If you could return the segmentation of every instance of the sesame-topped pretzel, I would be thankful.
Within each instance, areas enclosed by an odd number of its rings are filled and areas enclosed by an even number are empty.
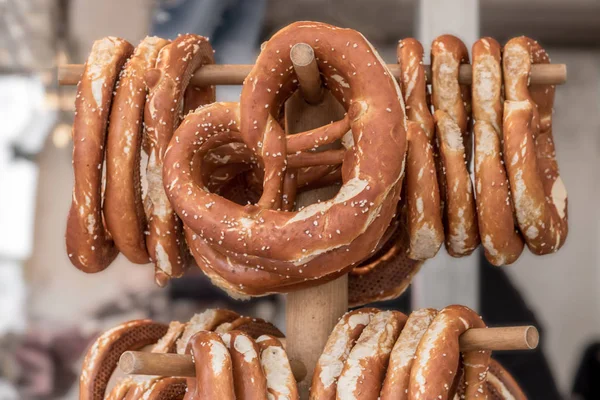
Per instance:
[[[517,260],[524,247],[523,241],[515,226],[515,222],[509,184],[502,156],[502,74],[500,45],[492,38],[487,37],[479,40],[473,45],[473,54],[472,69],[473,73],[472,90],[472,103],[474,122],[475,152],[475,184],[479,231],[487,260],[494,265],[510,264]]]
[[[408,122],[407,139],[408,143],[405,192],[408,216],[408,226],[410,241],[408,255],[411,259],[422,260],[433,257],[438,251],[444,239],[444,229],[441,216],[440,201],[433,146],[434,136],[434,122],[427,102],[426,79],[423,64],[423,47],[417,40],[410,38],[400,41],[397,50],[397,56],[401,71],[401,77],[400,81],[405,100]]]
[[[394,213],[402,183],[403,167],[406,148],[404,107],[399,87],[373,48],[359,32],[319,23],[299,22],[284,28],[266,43],[243,88],[239,110],[224,103],[212,104],[189,114],[177,130],[166,154],[163,173],[166,192],[175,210],[189,229],[186,233],[190,247],[198,263],[216,284],[237,295],[260,295],[314,285],[316,280],[332,279],[346,272],[355,263],[366,257],[377,245]],[[353,144],[351,150],[327,150],[319,153],[305,152],[288,154],[286,134],[276,120],[283,103],[297,87],[289,52],[290,44],[305,42],[313,46],[319,67],[330,90],[347,109]],[[240,206],[209,192],[194,179],[203,168],[202,162],[195,162],[197,154],[234,142],[243,142],[253,152],[264,171],[263,192],[257,204]],[[279,211],[286,166],[295,167],[339,163],[343,156],[343,186],[333,199],[308,206],[297,212]],[[312,131],[315,136],[332,127],[323,127]],[[361,77],[362,71],[370,73],[368,81]]]
[[[73,158],[74,184],[71,208],[68,215],[66,234],[66,244],[68,255],[73,265],[85,272],[97,272],[105,269],[117,255],[117,249],[105,226],[102,213],[102,180],[106,132],[114,87],[122,67],[133,50],[133,46],[124,40],[113,37],[107,37],[95,42],[87,61],[78,87],[75,105],[75,116],[73,124]]]
[[[470,94],[468,86],[459,83],[459,68],[461,63],[468,63],[468,52],[462,41],[451,35],[443,35],[433,40],[431,52],[432,72],[432,101],[435,111],[434,117],[436,126],[437,141],[443,168],[443,172],[439,178],[441,187],[440,192],[444,193],[445,244],[449,254],[455,257],[469,255],[479,244],[479,238],[475,202],[472,185],[467,165],[470,159],[471,147],[470,124],[469,120],[471,109]]]
[[[159,51],[170,42],[156,37],[146,37],[136,48],[132,57],[128,60],[121,73],[113,99],[108,130],[106,149],[106,185],[103,210],[107,227],[117,247],[132,263],[147,263],[149,258],[146,246],[145,232],[148,228],[142,198],[140,172],[144,106],[147,94],[144,74],[147,69],[154,68]]]
[[[548,55],[538,43],[526,37],[519,37],[511,40],[504,46],[503,67],[505,85],[504,122],[504,160],[511,186],[518,225],[530,250],[539,255],[555,252],[564,244],[568,232],[567,193],[559,174],[552,132],[552,116],[555,85],[529,85],[532,64],[542,64],[550,62]]]
[[[486,328],[480,316],[466,306],[451,305],[440,311],[420,340],[410,374],[409,399],[449,399],[453,395],[451,391],[461,360],[461,354],[459,348],[459,336],[467,330],[473,328]],[[464,368],[465,393],[466,399],[486,399],[486,374],[489,367],[490,351],[469,351],[462,353],[462,364]]]
[[[149,217],[147,243],[148,252],[156,267],[155,281],[163,287],[171,277],[177,277],[183,274],[186,255],[185,244],[183,238],[181,224],[165,194],[162,179],[163,159],[170,140],[181,119],[185,92],[193,73],[202,65],[214,63],[213,52],[207,38],[197,35],[188,34],[180,36],[160,51],[155,68],[146,71],[145,80],[149,90],[148,99],[145,105],[144,120],[148,143],[147,143],[149,159],[147,168],[148,192],[145,200]]]

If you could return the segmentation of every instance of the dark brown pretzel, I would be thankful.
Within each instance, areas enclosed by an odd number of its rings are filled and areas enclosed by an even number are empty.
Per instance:
[[[72,264],[84,272],[97,272],[106,268],[117,255],[117,250],[111,237],[105,227],[102,212],[102,178],[107,125],[114,87],[122,67],[133,50],[133,46],[124,40],[112,37],[108,37],[95,42],[87,62],[78,88],[75,106],[75,116],[73,126],[73,158],[74,182],[72,202],[67,221],[66,238],[67,251]]]
[[[403,105],[398,86],[371,46],[359,33],[316,23],[296,23],[280,31],[265,46],[243,88],[239,117],[229,104],[215,104],[199,109],[187,117],[175,134],[165,158],[164,178],[166,191],[175,209],[195,237],[190,244],[198,262],[216,283],[233,292],[249,294],[262,294],[274,291],[286,291],[343,273],[354,263],[365,257],[377,244],[393,214],[402,181],[403,156],[406,148]],[[297,84],[289,56],[289,44],[305,40],[313,46],[325,80],[332,91],[347,108],[355,144],[351,151],[346,151],[342,171],[344,185],[334,199],[307,207],[298,212],[283,212],[275,210],[281,202],[281,193],[287,159],[293,166],[313,165],[311,159],[324,164],[340,162],[336,150],[314,154],[301,152],[298,156],[287,154],[285,135],[273,116]],[[263,192],[257,206],[238,206],[204,190],[193,179],[193,170],[202,170],[202,163],[193,163],[198,155],[231,142],[244,142],[253,152],[264,170]],[[352,68],[360,68],[370,71],[371,77],[367,85]],[[313,130],[312,137],[322,136],[331,126]],[[381,142],[376,155],[367,149]],[[303,162],[293,164],[296,157]]]
[[[523,36],[509,41],[504,48],[503,65],[506,99],[504,113],[504,158],[511,186],[517,220],[525,241],[532,252],[539,255],[555,252],[564,244],[568,232],[567,193],[559,174],[552,133],[552,111],[555,89],[554,85],[543,85],[529,86],[529,80],[532,64],[549,63],[547,52],[536,42]]]

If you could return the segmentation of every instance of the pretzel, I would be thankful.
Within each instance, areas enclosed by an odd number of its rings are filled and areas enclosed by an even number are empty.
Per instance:
[[[467,166],[470,158],[470,136],[468,131],[470,110],[470,94],[467,85],[459,85],[458,78],[460,63],[468,63],[468,52],[463,43],[456,37],[449,35],[443,35],[434,40],[431,51],[432,67],[432,100],[435,111],[434,117],[436,125],[437,141],[441,157],[443,172],[440,178],[441,192],[444,193],[445,242],[449,255],[456,257],[468,255],[478,246],[479,240],[475,202],[470,178]]]
[[[338,381],[336,399],[341,400],[361,400],[378,399],[391,350],[406,320],[406,316],[396,311],[382,311],[373,316],[369,324],[365,327],[356,343],[350,352]]]
[[[236,331],[220,335],[222,339],[229,351],[231,357],[235,394],[237,400],[265,400],[267,396],[267,381],[259,359],[259,348],[255,341],[248,335],[242,332]]]
[[[144,122],[147,135],[149,157],[147,170],[148,192],[146,197],[147,211],[149,215],[147,245],[150,257],[155,264],[155,280],[161,287],[172,277],[182,276],[186,253],[181,230],[181,225],[165,194],[162,179],[162,171],[164,154],[175,129],[179,123],[182,111],[184,95],[192,75],[202,65],[214,63],[213,53],[207,39],[201,36],[188,34],[179,37],[161,50],[155,68],[146,71],[145,79],[149,92],[144,112]]]
[[[549,63],[547,52],[536,42],[523,36],[509,41],[504,48],[503,69],[505,81],[504,130],[504,156],[519,227],[530,250],[539,255],[555,252],[564,244],[568,232],[567,193],[559,174],[552,134],[552,110],[555,89],[554,85],[538,85],[529,87],[529,80],[532,64]]]
[[[327,341],[323,351],[317,362],[313,376],[310,391],[310,400],[332,400],[336,398],[337,382],[342,372],[345,363],[355,343],[378,310],[375,309],[363,308],[344,314],[334,328]]]
[[[278,339],[268,335],[262,335],[256,340],[260,353],[260,362],[266,378],[267,392],[267,398],[270,400],[298,400],[299,396],[297,386],[285,351]]]
[[[436,398],[449,399],[451,386],[457,373],[460,359],[459,342],[459,336],[470,328],[484,328],[485,324],[477,314],[468,307],[453,305],[445,308],[439,312],[423,336],[418,346],[410,374],[409,399],[423,398],[432,399]],[[466,399],[485,398],[486,394],[485,380],[490,358],[490,351],[471,351],[462,353],[462,359],[465,370]]]
[[[526,400],[527,398],[517,383],[507,370],[505,370],[500,363],[493,359],[491,359],[489,369],[487,376],[487,387],[490,400]]]
[[[428,109],[425,72],[423,65],[423,47],[416,39],[406,39],[399,42],[397,50],[397,55],[401,70],[400,81],[405,98],[408,121],[407,137],[408,141],[406,182],[405,187],[408,212],[408,226],[410,241],[408,255],[411,259],[422,260],[435,256],[443,241],[444,234],[440,210],[440,201],[433,147],[434,133],[434,121]]]
[[[473,44],[473,60],[472,64],[473,78],[472,89],[475,147],[475,175],[476,197],[479,231],[487,260],[495,266],[510,264],[517,260],[523,249],[523,241],[515,227],[509,184],[502,156],[502,85],[501,52],[499,44],[492,38],[486,37]]]
[[[232,363],[229,351],[217,333],[208,331],[200,331],[191,338],[188,344],[188,353],[192,354],[195,360],[203,360],[195,363],[196,376],[195,379],[187,379],[188,389],[186,394],[184,400],[218,399],[231,400],[235,399],[235,395],[232,371]]]
[[[122,324],[102,334],[89,349],[85,357],[80,378],[80,400],[100,400],[104,399],[106,387],[122,353],[129,350],[136,351],[159,340],[167,331],[167,326],[150,320],[137,320]]]
[[[194,315],[186,326],[180,338],[176,344],[176,350],[178,354],[185,354],[187,349],[188,343],[195,334],[201,331],[214,331],[219,325],[236,320],[240,315],[232,311],[223,309],[208,309],[201,313]]]
[[[146,70],[154,67],[159,50],[169,43],[165,40],[155,37],[146,37],[136,48],[132,56],[127,62],[121,72],[112,102],[106,147],[106,186],[103,211],[107,227],[117,247],[132,263],[147,263],[149,260],[144,233],[147,229],[146,217],[142,201],[140,169],[144,104],[146,100],[146,85],[143,78]]]
[[[239,116],[229,104],[213,104],[190,113],[178,129],[166,155],[163,172],[166,192],[174,208],[185,224],[196,238],[189,244],[198,263],[217,285],[239,295],[257,295],[315,284],[320,280],[344,273],[356,262],[362,259],[374,249],[392,217],[402,183],[403,157],[406,150],[403,102],[397,84],[370,44],[357,32],[318,23],[295,23],[283,29],[268,42],[261,53],[242,90]],[[344,184],[335,198],[306,207],[298,212],[284,212],[276,210],[281,202],[281,191],[287,158],[285,134],[272,115],[277,115],[283,102],[297,86],[289,55],[289,45],[300,41],[310,42],[313,47],[326,83],[347,109],[355,145],[351,151],[346,151],[342,171]],[[196,154],[231,142],[243,142],[253,151],[264,170],[263,193],[256,206],[239,206],[203,189],[193,180],[194,170],[202,170],[201,162],[190,166]],[[369,72],[370,80],[368,86],[360,77],[361,70]],[[312,131],[324,132],[326,127]]]
[[[225,322],[216,327],[215,332],[220,333],[224,333],[236,330],[255,338],[256,338],[264,334],[267,334],[279,338],[285,337],[282,332],[272,324],[259,318],[255,318],[242,316],[230,322]]]
[[[147,389],[143,396],[143,400],[174,400],[183,398],[187,389],[185,378],[177,377],[161,377],[153,382],[149,389]]]
[[[82,271],[90,273],[98,272],[106,268],[117,255],[117,250],[103,223],[101,191],[106,131],[114,86],[122,66],[133,51],[133,47],[125,40],[113,37],[108,37],[94,42],[78,87],[75,105],[75,115],[73,125],[73,159],[74,181],[72,202],[68,216],[66,232],[66,241],[67,251],[72,264]]]
[[[400,399],[402,400],[410,398],[408,393],[410,373],[416,351],[421,339],[437,314],[437,310],[425,308],[412,312],[408,318],[391,352],[386,374],[381,391],[380,400]]]

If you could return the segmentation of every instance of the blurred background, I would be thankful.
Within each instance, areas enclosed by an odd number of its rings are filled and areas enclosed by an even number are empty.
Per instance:
[[[77,379],[84,350],[99,332],[131,318],[150,317],[160,320],[185,320],[208,306],[224,306],[273,321],[284,328],[283,297],[273,297],[242,303],[231,301],[195,271],[160,291],[153,283],[153,267],[132,265],[121,256],[106,271],[93,275],[83,274],[70,265],[64,247],[64,228],[72,190],[71,133],[75,87],[58,87],[56,80],[57,65],[84,62],[94,40],[107,35],[120,36],[135,44],[149,33],[173,39],[178,33],[192,32],[211,37],[218,63],[253,63],[261,42],[290,22],[306,19],[327,22],[361,31],[374,45],[388,63],[394,63],[397,40],[411,36],[427,39],[433,30],[426,25],[471,19],[469,25],[456,27],[469,48],[475,37],[489,35],[501,42],[524,33],[540,41],[555,62],[568,64],[568,84],[557,87],[554,126],[558,161],[569,195],[570,234],[563,249],[555,255],[536,258],[525,252],[515,265],[498,269],[486,264],[480,253],[469,257],[472,273],[444,280],[442,275],[457,266],[441,254],[429,269],[439,268],[437,282],[423,282],[424,278],[435,280],[424,265],[417,286],[395,302],[381,305],[406,310],[426,304],[436,285],[456,294],[465,280],[473,280],[474,304],[489,325],[535,323],[542,331],[542,348],[530,354],[502,354],[501,359],[522,384],[532,399],[575,398],[600,399],[600,297],[600,178],[600,3],[596,0],[509,0],[454,1],[455,7],[437,19],[428,17],[430,10],[442,5],[442,0],[223,0],[0,0],[0,160],[0,399],[77,399]],[[218,99],[237,101],[240,87],[218,87]]]

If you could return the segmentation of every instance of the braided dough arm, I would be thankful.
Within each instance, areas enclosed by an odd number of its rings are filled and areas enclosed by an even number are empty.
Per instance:
[[[415,311],[411,313],[394,346],[391,353],[387,371],[380,396],[380,400],[404,400],[408,399],[408,393],[410,373],[419,342],[427,330],[437,314],[437,310],[425,308]]]
[[[148,320],[137,320],[122,324],[102,334],[94,343],[87,352],[84,360],[80,377],[80,400],[100,400],[104,398],[107,385],[110,378],[118,363],[119,358],[123,352],[131,350],[136,351],[159,340],[167,331],[167,326]]]
[[[492,358],[490,361],[490,367],[487,376],[487,386],[490,400],[527,400],[527,397],[509,372],[505,370],[501,364]]]
[[[185,378],[177,377],[162,377],[153,382],[152,386],[144,393],[143,400],[179,400],[184,398],[187,389],[186,380]]]
[[[418,346],[410,377],[409,399],[433,399],[437,398],[448,399],[453,382],[458,370],[460,361],[459,338],[462,333],[471,328],[484,328],[485,324],[477,314],[468,307],[453,305],[445,308],[439,312],[422,338]],[[485,382],[490,356],[490,351],[471,351],[462,353],[463,364],[465,369],[466,398],[471,399],[479,398],[484,399],[486,391]]]
[[[113,37],[107,37],[94,43],[79,84],[75,104],[75,116],[73,124],[73,160],[74,184],[72,202],[68,216],[66,232],[66,247],[71,263],[80,270],[90,273],[102,271],[113,261],[117,254],[117,250],[104,225],[102,213],[102,168],[107,125],[113,90],[122,66],[133,51],[133,46],[124,40]]]
[[[272,336],[266,335],[262,335],[256,340],[260,353],[260,361],[266,378],[267,392],[267,398],[270,400],[299,400],[299,396],[296,382],[291,369],[287,355],[280,341]]]
[[[184,94],[192,75],[200,66],[210,63],[214,63],[212,50],[206,38],[196,35],[182,35],[161,50],[155,68],[146,71],[145,80],[149,90],[148,100],[145,107],[144,118],[149,146],[149,157],[147,170],[148,190],[146,200],[149,217],[149,234],[147,238],[147,246],[150,257],[155,264],[156,270],[155,278],[160,286],[164,286],[170,277],[182,276],[186,253],[182,235],[181,224],[165,194],[162,182],[162,170],[164,154],[175,129],[179,124],[183,106]]]
[[[255,318],[244,316],[242,316],[230,322],[225,322],[216,327],[215,332],[220,333],[225,333],[233,331],[239,331],[253,338],[257,338],[265,334],[282,339],[285,335],[275,326],[271,323],[259,318]]]
[[[341,400],[374,400],[378,399],[388,363],[390,353],[406,320],[406,315],[396,311],[382,311],[373,316],[367,327],[363,330],[355,345],[350,352],[338,381],[336,399]]]
[[[208,331],[200,331],[191,338],[188,344],[187,353],[192,354],[195,360],[200,362],[195,362],[196,378],[187,380],[188,384],[188,390],[183,400],[197,400],[212,399],[235,400],[235,395],[233,378],[231,357],[227,348],[221,339],[220,335],[214,332]]]
[[[479,244],[479,237],[475,202],[471,180],[465,162],[465,149],[461,139],[459,127],[449,114],[441,110],[437,110],[434,115],[435,118],[442,164],[444,168],[444,180],[446,187],[444,191],[446,195],[445,204],[445,227],[446,231],[445,242],[449,254],[454,257],[460,257],[471,254]]]
[[[233,377],[236,400],[267,400],[267,381],[259,357],[259,347],[252,338],[248,334],[238,331],[232,331],[221,335],[222,339],[229,351],[232,362]]]
[[[154,67],[159,50],[170,42],[156,37],[146,37],[136,48],[133,55],[128,61],[121,72],[112,103],[106,149],[106,180],[105,201],[103,209],[107,227],[117,247],[131,262],[141,264],[149,261],[144,232],[148,229],[142,198],[140,170],[144,106],[147,92],[143,77],[146,70]]]
[[[502,85],[501,52],[499,44],[493,38],[482,38],[473,45],[473,81],[472,88],[475,144],[475,168],[476,196],[479,230],[487,260],[495,266],[510,264],[517,260],[524,247],[523,240],[516,229],[509,184],[502,156]]]
[[[356,341],[375,314],[379,312],[377,309],[367,308],[363,308],[344,314],[333,329],[326,343],[323,351],[317,362],[312,379],[312,384],[310,390],[310,400],[334,400],[336,397],[337,385],[337,381],[342,372],[345,363]]]
[[[506,98],[504,114],[505,162],[511,185],[514,204],[520,229],[530,250],[535,254],[546,254],[557,251],[564,243],[568,233],[567,194],[563,183],[559,176],[551,130],[551,119],[554,90],[554,85],[538,85],[529,87],[529,79],[532,63],[548,63],[549,59],[546,53],[537,43],[526,37],[519,37],[508,42],[504,49],[503,69],[505,78]]]
[[[182,334],[176,345],[178,354],[186,354],[188,343],[195,334],[201,331],[213,331],[221,324],[233,321],[241,316],[240,315],[232,311],[224,309],[206,309],[204,312],[194,315],[186,325],[185,329]]]

